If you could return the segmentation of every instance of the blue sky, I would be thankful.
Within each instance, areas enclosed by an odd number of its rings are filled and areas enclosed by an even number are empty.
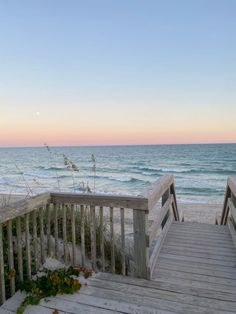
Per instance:
[[[133,1],[129,0],[65,1],[6,1],[0,0],[0,114],[1,134],[0,145],[28,144],[37,145],[48,135],[48,140],[53,144],[66,144],[66,136],[73,138],[71,144],[112,143],[112,133],[114,143],[203,142],[236,141],[235,117],[236,113],[236,1],[232,0],[199,0]],[[47,131],[41,137],[42,125]],[[33,127],[34,133],[26,137]],[[166,127],[169,121],[172,129]],[[63,141],[58,140],[59,133]],[[60,132],[56,129],[60,125]]]

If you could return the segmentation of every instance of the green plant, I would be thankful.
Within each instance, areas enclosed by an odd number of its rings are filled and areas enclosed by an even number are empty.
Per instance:
[[[28,305],[37,305],[40,301],[43,298],[57,295],[58,293],[63,294],[73,294],[81,288],[81,284],[78,277],[82,271],[85,278],[88,278],[92,273],[91,271],[83,267],[74,267],[70,266],[72,267],[52,270],[43,269],[43,272],[39,273],[35,280],[25,281],[22,283],[20,288],[28,294],[17,310],[17,314],[22,314],[27,306]]]

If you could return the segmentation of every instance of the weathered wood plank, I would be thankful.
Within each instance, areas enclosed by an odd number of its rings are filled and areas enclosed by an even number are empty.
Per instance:
[[[193,249],[182,248],[170,247],[165,246],[163,247],[162,248],[162,253],[174,254],[175,255],[181,255],[185,256],[201,258],[215,260],[222,261],[220,260],[228,261],[234,263],[236,263],[236,255],[232,256],[228,256],[220,255],[216,253],[204,252],[197,252]]]
[[[230,276],[234,276],[236,271],[235,267],[222,265],[215,265],[207,263],[206,263],[203,261],[199,261],[187,260],[182,258],[178,259],[176,258],[174,259],[168,256],[159,256],[158,263],[161,262],[166,263],[171,265],[173,264],[178,265],[191,266],[196,267],[200,269],[208,270],[221,271],[230,274]]]
[[[232,238],[233,242],[235,246],[236,249],[236,231],[232,222],[230,221],[228,221],[228,225]]]
[[[46,225],[47,231],[47,253],[49,257],[51,254],[51,240],[50,242],[51,238],[51,204],[47,204],[46,207],[47,223],[46,221],[47,227]]]
[[[127,284],[115,282],[107,280],[95,280],[88,281],[88,288],[93,287],[93,291],[96,286],[96,291],[98,297],[100,294],[97,290],[106,290],[102,293],[108,298],[114,300],[114,299],[119,300],[123,302],[125,301],[131,304],[142,304],[142,306],[149,307],[156,309],[165,310],[178,313],[183,313],[187,314],[192,313],[202,314],[217,313],[221,313],[223,314],[221,310],[209,308],[207,302],[205,302],[205,307],[191,304],[185,302],[182,296],[182,300],[176,301],[169,300],[166,298],[164,298],[164,293],[159,293],[160,290],[148,289],[138,285]],[[86,293],[86,289],[82,293]],[[161,286],[161,281],[158,285]],[[212,300],[209,301],[212,302]]]
[[[198,257],[194,257],[183,255],[178,254],[178,255],[173,254],[169,253],[163,253],[161,251],[159,256],[167,258],[176,260],[196,262],[213,265],[220,265],[224,266],[233,267],[235,266],[235,262],[234,261],[216,260],[205,258]]]
[[[147,210],[148,206],[148,201],[145,197],[139,196],[130,196],[124,195],[126,196],[118,195],[91,194],[77,193],[51,193],[51,198],[53,203],[61,203],[80,204],[92,206],[115,207],[131,208],[135,208],[138,210]]]
[[[155,271],[155,275],[158,279],[160,278],[169,277],[173,278],[186,279],[190,281],[197,281],[200,283],[206,283],[210,285],[212,284],[217,285],[223,287],[223,291],[226,291],[225,286],[231,291],[236,289],[236,275],[235,277],[230,279],[222,278],[214,277],[216,276],[203,275],[192,273],[187,273],[184,271],[177,270],[179,271],[177,271],[173,269],[166,269],[159,266],[160,267],[156,267]]]
[[[111,249],[111,269],[112,273],[115,273],[115,255],[114,238],[114,229],[113,212],[113,207],[110,207],[110,233]]]
[[[161,224],[168,211],[170,210],[171,204],[173,201],[173,196],[169,196],[167,200],[165,200],[164,205],[161,207],[157,217],[154,221],[151,227],[149,232],[150,242],[155,238],[159,229],[161,228]]]
[[[188,230],[194,228],[194,230],[198,230],[203,232],[214,231],[218,233],[228,233],[228,230],[226,226],[222,225],[217,225],[205,223],[191,222],[186,221],[182,223],[174,221],[172,225],[173,229],[175,227],[177,228],[186,229]]]
[[[229,200],[229,205],[231,216],[231,220],[232,218],[235,223],[236,223],[236,208],[233,203],[232,200]]]
[[[17,258],[18,270],[19,278],[22,283],[23,279],[23,265],[22,248],[22,240],[21,223],[21,216],[17,217],[16,222],[17,243]]]
[[[134,240],[134,259],[136,272],[136,276],[142,278],[147,278],[148,274],[148,264],[149,244],[149,239],[147,234],[148,226],[148,218],[146,213],[145,212],[141,212],[135,209],[133,211],[133,218]]]
[[[61,297],[64,300],[71,302],[76,302],[78,305],[83,304],[88,306],[92,306],[96,309],[111,310],[113,314],[114,312],[134,314],[135,313],[139,314],[143,313],[154,314],[160,314],[173,313],[172,311],[162,310],[163,304],[161,304],[159,308],[159,303],[165,303],[158,301],[154,303],[154,300],[150,299],[147,300],[143,298],[142,301],[136,296],[125,295],[125,293],[112,290],[112,291],[105,289],[99,289],[95,287],[88,287],[85,289],[81,290],[81,293],[75,296],[71,295],[64,295]]]
[[[218,268],[213,266],[213,267],[206,268],[202,267],[199,267],[190,263],[181,263],[159,259],[157,264],[156,267],[157,270],[162,269],[180,271],[191,274],[205,275],[207,277],[211,277],[211,276],[224,279],[229,279],[236,278],[236,268],[235,270],[232,268],[227,270],[227,269]]]
[[[71,300],[67,301],[65,295],[61,295],[60,298],[58,297],[47,299],[47,301],[41,299],[40,306],[41,304],[40,309],[42,310],[46,309],[50,309],[50,314],[51,314],[54,309],[58,310],[60,314],[62,313],[77,314],[114,314],[119,313],[121,312],[106,309],[98,306],[89,305],[85,303],[80,301],[76,302],[71,301]],[[40,314],[45,314],[42,312],[37,312]]]
[[[80,206],[81,224],[81,265],[84,266],[85,266],[85,214],[84,205],[82,205]]]
[[[181,250],[185,249],[188,251],[192,251],[202,253],[216,254],[223,257],[223,256],[227,256],[236,257],[236,250],[235,250],[231,248],[218,247],[211,245],[213,246],[203,246],[195,244],[193,244],[179,243],[178,241],[166,241],[165,244],[165,248],[169,248],[171,249],[175,248]]]
[[[120,211],[121,228],[121,248],[122,264],[122,274],[124,275],[126,274],[126,270],[125,253],[125,225],[124,212],[124,208],[121,208]]]
[[[30,212],[34,210],[34,208],[42,206],[47,204],[50,200],[50,193],[43,193],[43,194],[31,197],[31,198],[18,201],[4,208],[4,211],[1,212],[0,223],[7,222],[7,221],[19,216],[19,215],[23,215]]]
[[[72,204],[71,207],[71,226],[72,242],[72,265],[76,266],[76,238],[75,221],[75,206],[77,206]]]
[[[41,264],[44,264],[45,258],[45,251],[44,247],[45,249],[44,240],[44,209],[42,206],[39,210],[40,227],[40,250],[41,260]]]
[[[56,259],[59,257],[58,246],[59,246],[58,239],[58,205],[56,204],[53,205],[54,209],[54,242],[55,240],[54,245],[54,255]]]
[[[37,223],[37,212],[35,209],[32,213],[33,230],[33,252],[35,268],[37,270],[39,268],[38,253],[38,243],[37,228],[38,224]]]
[[[156,181],[146,190],[144,194],[143,194],[146,199],[148,199],[148,207],[146,207],[146,209],[147,209],[151,210],[158,201],[170,186],[173,182],[173,175],[170,175],[168,174],[161,177]],[[135,205],[134,207],[130,207],[132,208],[136,208]],[[145,210],[145,207],[143,209]]]
[[[102,267],[102,270],[104,273],[105,269],[105,260],[104,243],[104,229],[103,212],[103,208],[104,207],[100,206],[99,213],[100,232],[100,251]]]
[[[164,242],[167,234],[171,225],[173,221],[173,214],[171,213],[166,224],[165,225],[161,233],[158,238],[157,242],[149,258],[148,271],[148,276],[151,280],[153,273],[156,264]]]
[[[115,299],[119,300],[120,296],[124,294],[128,295],[126,300],[131,303],[136,303],[140,302],[142,304],[143,300],[147,301],[149,306],[152,305],[156,309],[158,305],[158,299],[169,301],[177,303],[178,308],[175,309],[176,312],[179,309],[181,313],[182,309],[180,304],[191,305],[204,308],[204,310],[209,309],[221,310],[234,311],[235,309],[236,303],[232,302],[227,302],[219,300],[205,298],[203,297],[196,297],[186,294],[174,292],[167,291],[159,289],[155,289],[148,287],[143,287],[138,285],[126,283],[119,283],[115,282],[113,285],[111,281],[109,281],[107,289],[109,289],[109,293],[105,288],[104,281],[97,280],[99,281],[93,281],[88,283],[88,287],[81,290],[81,294],[85,294],[90,295],[90,298],[95,295],[103,297],[104,296]],[[99,287],[100,282],[103,288]],[[130,293],[131,288],[134,290]],[[115,286],[118,284],[118,287]],[[156,299],[157,303],[155,304]]]
[[[67,239],[67,205],[63,204],[62,206],[63,220],[62,225],[63,223],[63,255],[64,263],[67,264],[68,262],[68,256]]]
[[[25,214],[25,234],[26,252],[26,268],[27,278],[30,279],[31,279],[31,254],[30,241],[29,224],[29,213]]]
[[[206,297],[215,301],[218,300],[226,301],[235,302],[235,293],[229,292],[223,292],[213,291],[210,289],[192,287],[189,285],[182,285],[174,283],[170,283],[165,281],[156,279],[152,281],[138,278],[108,274],[109,273],[101,273],[96,275],[96,277],[99,281],[102,280],[106,281],[107,283],[111,281],[114,283],[127,282],[131,285],[140,286],[143,288],[150,288],[172,292],[182,293],[198,297]],[[136,291],[134,286],[133,287],[133,291]]]
[[[93,270],[96,270],[96,223],[95,210],[95,206],[91,205],[93,206],[90,206],[90,226],[91,244],[91,256],[92,266]]]
[[[4,303],[5,301],[5,285],[4,268],[4,258],[3,253],[4,255],[3,248],[3,230],[1,222],[0,224],[0,303]]]
[[[10,282],[10,286],[11,294],[12,296],[15,292],[15,278],[14,259],[13,245],[12,230],[12,220],[9,220],[7,223],[7,231],[8,255],[8,263],[9,269],[8,274]]]

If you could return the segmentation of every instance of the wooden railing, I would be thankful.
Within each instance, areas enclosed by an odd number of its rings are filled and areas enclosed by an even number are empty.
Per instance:
[[[225,195],[223,208],[221,217],[221,221],[220,223],[224,225],[227,223],[229,215],[229,213],[236,223],[236,213],[235,209],[236,205],[236,177],[228,177]]]
[[[223,207],[220,224],[224,225],[228,224],[229,229],[233,240],[236,247],[236,177],[228,177]]]
[[[161,240],[155,240],[158,233],[162,239],[173,219],[179,220],[175,194],[173,176],[167,175],[158,180],[143,196],[102,195],[94,194],[49,193],[36,196],[16,203],[3,210],[0,219],[0,303],[4,302],[6,298],[14,294],[23,280],[29,279],[43,264],[47,256],[55,257],[66,264],[91,266],[93,270],[105,271],[144,278],[150,278],[153,266],[161,244]],[[157,206],[161,198],[162,202],[158,214],[149,229],[148,223],[148,216]],[[149,249],[150,244],[155,246]]]
[[[153,214],[154,216],[150,227],[149,228],[149,241],[150,245],[148,261],[147,268],[147,278],[151,279],[156,262],[166,235],[173,220],[178,221],[180,220],[179,213],[177,205],[175,189],[174,184],[174,177],[171,175],[165,175],[158,180],[146,191],[145,195],[148,200],[149,215]]]

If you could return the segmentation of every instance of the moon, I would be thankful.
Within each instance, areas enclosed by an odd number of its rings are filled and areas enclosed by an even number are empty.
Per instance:
[[[40,114],[37,110],[36,115],[37,116],[41,115]]]

